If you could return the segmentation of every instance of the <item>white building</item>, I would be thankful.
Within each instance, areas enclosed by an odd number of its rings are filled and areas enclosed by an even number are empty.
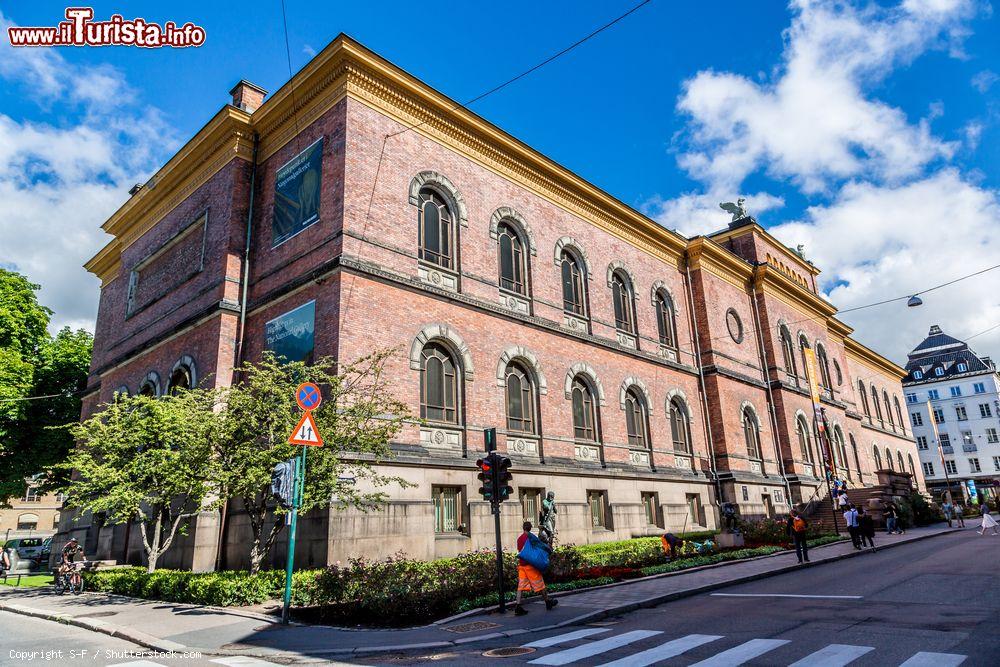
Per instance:
[[[962,498],[968,500],[977,495],[992,497],[997,495],[1000,481],[1000,380],[994,363],[989,357],[980,357],[965,343],[943,333],[939,326],[933,325],[927,337],[909,354],[903,386],[913,434],[915,438],[928,490],[937,498],[947,486],[946,475],[950,479],[955,500],[959,500],[958,485],[962,487]]]

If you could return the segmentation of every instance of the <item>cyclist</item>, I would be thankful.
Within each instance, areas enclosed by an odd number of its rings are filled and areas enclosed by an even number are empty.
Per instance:
[[[71,538],[63,548],[61,553],[62,557],[62,561],[59,567],[59,575],[66,578],[67,587],[71,584],[78,585],[80,577],[79,573],[73,565],[78,554],[82,563],[83,559],[83,549],[76,538]]]

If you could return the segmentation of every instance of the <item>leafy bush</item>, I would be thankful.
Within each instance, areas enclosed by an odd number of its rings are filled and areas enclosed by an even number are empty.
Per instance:
[[[640,571],[642,576],[646,576],[671,572],[733,560],[743,559],[767,555],[783,551],[784,547],[776,546],[768,546],[749,549],[741,549],[713,554],[702,555],[644,568]]]
[[[943,514],[938,507],[930,504],[925,496],[914,493],[900,499],[896,504],[899,510],[899,517],[903,528],[927,525],[944,520]],[[968,515],[968,507],[965,514]]]

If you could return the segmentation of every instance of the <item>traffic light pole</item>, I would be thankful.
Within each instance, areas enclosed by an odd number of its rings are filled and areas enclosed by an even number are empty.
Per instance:
[[[293,480],[293,502],[290,521],[286,568],[286,578],[281,623],[287,625],[289,621],[289,614],[291,599],[294,558],[296,540],[297,520],[298,510],[301,504],[305,477],[307,447],[302,447],[301,455],[295,459],[295,472]]]
[[[498,598],[499,603],[498,608],[499,613],[506,613],[506,604],[504,594],[504,587],[503,582],[504,578],[503,569],[503,558],[500,513],[501,515],[500,503],[493,503],[493,509],[495,530],[496,544],[497,578]]]

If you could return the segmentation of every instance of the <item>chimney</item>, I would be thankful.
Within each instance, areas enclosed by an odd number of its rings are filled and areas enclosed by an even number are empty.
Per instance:
[[[232,96],[232,105],[245,111],[252,113],[261,106],[268,91],[252,83],[245,80],[241,80],[229,91]]]
[[[930,328],[928,335],[929,336],[939,335],[943,333],[941,329],[938,325],[932,325]]]

